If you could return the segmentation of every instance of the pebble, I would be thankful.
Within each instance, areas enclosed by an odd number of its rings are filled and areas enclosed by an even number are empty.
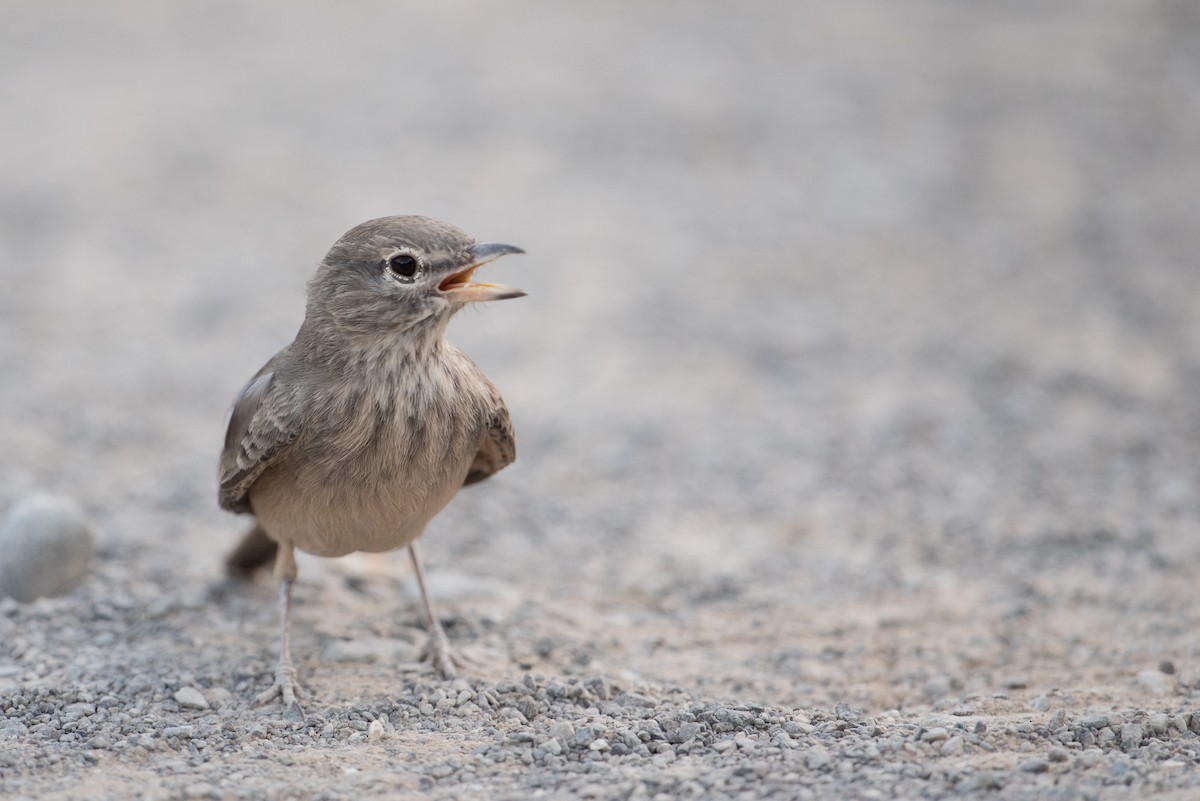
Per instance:
[[[636,707],[653,708],[659,703],[654,699],[648,696],[633,692],[621,692],[616,699],[617,703],[623,706],[630,707]]]
[[[702,730],[702,726],[694,722],[686,722],[679,726],[675,737],[673,741],[681,743],[685,743],[699,735]]]
[[[23,738],[29,734],[29,728],[19,720],[11,719],[0,722],[0,738],[19,739]]]
[[[548,731],[548,736],[556,740],[563,746],[568,746],[574,741],[575,735],[575,730],[573,725],[567,721],[560,721],[551,725]]]
[[[186,708],[201,709],[208,709],[210,705],[204,695],[195,687],[185,686],[176,691],[173,696],[176,702],[181,706]]]
[[[920,739],[924,742],[937,742],[945,740],[950,736],[948,730],[943,727],[935,727],[926,730],[921,735]]]
[[[811,770],[818,770],[829,765],[832,760],[827,750],[821,746],[813,746],[806,751],[805,756],[805,764]]]
[[[988,770],[982,770],[966,776],[955,787],[962,793],[968,793],[1000,789],[1003,785],[1002,775],[996,771]]]
[[[1048,761],[1054,763],[1061,763],[1069,761],[1069,753],[1065,748],[1057,747],[1052,747],[1047,754]]]
[[[1129,723],[1122,728],[1120,734],[1120,744],[1122,749],[1126,751],[1132,750],[1140,745],[1145,736],[1145,729],[1141,724],[1133,723]]]
[[[1161,671],[1153,669],[1147,669],[1138,672],[1137,677],[1137,683],[1148,692],[1155,695],[1164,695],[1169,694],[1170,687],[1166,678]]]
[[[9,596],[24,604],[39,598],[64,594],[79,585],[88,573],[94,549],[94,534],[76,504],[66,497],[40,494],[30,496],[15,503],[0,529],[0,597]]]
[[[786,775],[800,798],[820,798],[809,790],[824,778],[852,777],[854,797],[880,800],[898,796],[880,790],[885,784],[909,788],[933,774],[962,776],[952,784],[960,796],[1000,789],[1023,792],[1042,786],[1052,772],[1059,781],[1097,767],[1121,782],[1137,781],[1150,764],[1184,766],[1192,715],[1129,710],[1073,720],[1061,708],[1045,726],[1035,720],[995,721],[991,729],[937,712],[919,716],[896,713],[867,718],[840,706],[806,712],[753,706],[732,707],[696,702],[681,694],[663,694],[653,706],[600,701],[587,685],[621,699],[629,689],[591,679],[543,679],[529,673],[519,682],[406,680],[389,700],[365,704],[342,700],[325,707],[313,704],[303,727],[281,720],[274,712],[237,705],[203,718],[159,706],[166,687],[180,687],[173,695],[181,707],[196,708],[222,694],[222,688],[199,689],[211,676],[207,668],[165,677],[144,667],[143,692],[135,697],[124,693],[125,681],[88,689],[19,689],[0,697],[0,737],[26,738],[45,747],[76,746],[76,759],[85,764],[104,764],[104,751],[141,760],[185,757],[196,766],[241,752],[294,765],[297,753],[315,748],[346,748],[384,741],[392,723],[408,731],[477,739],[466,756],[412,762],[417,787],[442,786],[447,797],[481,797],[483,781],[514,769],[554,778],[560,788],[601,798],[666,799],[664,785],[638,784],[646,775],[669,774],[681,797],[751,797],[756,786],[774,787]],[[1021,758],[1008,771],[977,770],[961,753],[984,754],[987,750]],[[173,790],[178,797],[216,798],[226,791],[207,774]],[[465,720],[454,705],[464,692],[494,699],[496,713],[474,709]],[[1079,746],[1096,732],[1128,749],[1127,756]],[[233,698],[245,698],[254,679],[252,671],[230,675]],[[530,723],[516,709],[520,703],[540,710]],[[940,768],[931,753],[957,760]],[[1143,747],[1147,733],[1158,739]]]

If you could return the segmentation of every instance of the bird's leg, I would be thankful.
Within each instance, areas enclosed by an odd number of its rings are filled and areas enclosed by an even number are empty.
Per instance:
[[[427,588],[422,563],[415,540],[408,547],[419,588],[429,634],[429,638],[422,655],[422,660],[429,660],[434,670],[445,679],[453,679],[456,674],[456,666],[461,666],[450,650],[448,638],[434,611]]]
[[[303,719],[303,711],[298,699],[302,692],[290,653],[291,590],[298,573],[294,553],[294,545],[289,542],[281,542],[275,563],[274,574],[279,583],[279,593],[281,624],[281,643],[279,660],[276,666],[274,682],[269,689],[257,696],[255,704],[264,704],[279,696],[285,708],[285,716]]]

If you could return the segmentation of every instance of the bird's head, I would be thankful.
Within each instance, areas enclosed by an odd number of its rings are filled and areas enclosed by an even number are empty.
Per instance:
[[[422,216],[391,216],[365,222],[350,230],[332,246],[309,285],[309,309],[332,319],[341,330],[354,333],[403,332],[431,318],[446,318],[470,303],[521,297],[525,292],[505,285],[472,282],[473,273],[481,266],[504,255],[525,252],[516,246],[492,243],[480,244],[455,226]]]

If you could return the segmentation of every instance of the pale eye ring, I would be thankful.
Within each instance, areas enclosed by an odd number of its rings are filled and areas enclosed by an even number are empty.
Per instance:
[[[413,254],[409,252],[401,251],[389,257],[384,264],[386,270],[394,277],[404,283],[412,283],[420,272],[421,264],[419,259]]]

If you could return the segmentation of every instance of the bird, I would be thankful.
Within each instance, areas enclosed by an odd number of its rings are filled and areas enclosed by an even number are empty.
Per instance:
[[[525,296],[518,288],[472,280],[476,269],[498,258],[525,251],[508,244],[479,243],[455,226],[425,216],[403,215],[368,220],[347,231],[330,249],[308,284],[305,318],[293,342],[274,355],[241,390],[233,406],[218,467],[218,504],[227,511],[252,515],[256,521],[225,561],[229,575],[246,578],[272,561],[280,608],[280,648],[272,685],[254,699],[260,705],[279,697],[286,714],[303,719],[302,690],[290,651],[291,593],[298,576],[295,549],[323,557],[407,548],[419,588],[429,638],[422,655],[443,678],[454,678],[457,663],[431,601],[417,543],[427,524],[464,487],[484,480],[515,461],[516,445],[510,414],[500,393],[478,366],[443,336],[451,317],[468,305]]]

